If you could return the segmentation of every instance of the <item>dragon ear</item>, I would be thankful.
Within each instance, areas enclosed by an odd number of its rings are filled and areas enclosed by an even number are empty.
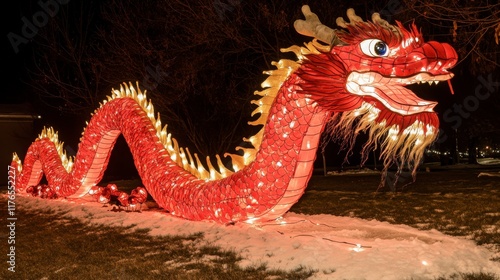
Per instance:
[[[342,44],[342,41],[337,37],[336,33],[337,31],[321,23],[317,15],[311,11],[309,5],[303,5],[302,8],[302,12],[305,17],[305,20],[296,20],[294,23],[294,27],[298,33],[306,36],[315,38],[319,40],[332,46]]]

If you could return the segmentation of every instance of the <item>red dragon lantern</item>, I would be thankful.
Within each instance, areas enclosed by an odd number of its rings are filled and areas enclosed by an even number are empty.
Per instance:
[[[436,138],[439,122],[433,108],[437,103],[420,99],[405,86],[423,82],[432,84],[451,79],[453,75],[448,71],[457,62],[457,54],[449,44],[434,42],[425,42],[414,24],[408,30],[399,23],[391,25],[375,13],[370,21],[362,21],[351,8],[348,13],[349,23],[340,18],[336,22],[344,30],[334,30],[322,24],[306,5],[302,10],[307,20],[295,21],[295,27],[299,33],[316,38],[302,47],[295,46],[282,50],[295,52],[298,61],[283,59],[273,64],[277,69],[264,72],[269,76],[262,84],[263,90],[254,92],[260,99],[252,101],[258,106],[252,114],[259,117],[250,125],[262,125],[262,129],[252,137],[244,138],[253,148],[236,147],[243,153],[226,154],[232,161],[231,169],[223,164],[220,157],[216,155],[217,169],[208,157],[205,168],[196,154],[192,156],[188,149],[182,149],[162,125],[145,93],[129,84],[123,84],[96,110],[84,131],[76,156],[72,159],[67,157],[53,129],[45,129],[29,148],[23,164],[15,154],[11,167],[16,170],[15,183],[17,190],[22,192],[31,186],[37,186],[45,173],[51,195],[59,197],[80,197],[94,192],[107,166],[112,148],[121,133],[129,145],[138,172],[146,189],[158,205],[173,215],[192,220],[212,220],[220,223],[249,222],[272,220],[282,216],[303,194],[311,176],[321,135],[325,131],[349,147],[359,133],[364,132],[369,136],[362,153],[366,156],[372,148],[379,149],[386,170],[394,163],[401,169],[410,168],[414,172],[423,155],[425,148]]]

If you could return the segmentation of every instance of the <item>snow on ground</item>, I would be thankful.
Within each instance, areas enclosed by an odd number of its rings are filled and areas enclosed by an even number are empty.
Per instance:
[[[500,165],[500,158],[478,158],[477,160],[479,164],[484,165]]]
[[[281,222],[264,224],[259,226],[242,223],[228,226],[209,222],[197,222],[180,219],[159,211],[148,210],[140,212],[112,212],[110,207],[104,207],[100,204],[79,199],[71,200],[46,200],[19,195],[16,199],[16,205],[30,211],[37,211],[48,208],[60,212],[67,212],[66,216],[76,217],[82,221],[98,225],[125,226],[136,225],[137,229],[150,229],[151,235],[187,235],[203,231],[206,242],[240,253],[243,259],[239,265],[246,266],[266,263],[269,268],[290,270],[303,266],[319,270],[313,279],[430,279],[459,272],[480,272],[500,274],[500,267],[497,262],[488,261],[492,255],[490,251],[478,246],[472,241],[445,235],[437,231],[422,231],[403,225],[393,225],[383,222],[328,215],[304,215],[293,213],[287,213]]]
[[[374,170],[367,168],[358,168],[360,169],[356,169],[344,170],[340,172],[338,171],[331,171],[327,172],[327,175],[338,175],[340,176],[345,175],[349,175],[368,174],[380,174],[380,171]]]

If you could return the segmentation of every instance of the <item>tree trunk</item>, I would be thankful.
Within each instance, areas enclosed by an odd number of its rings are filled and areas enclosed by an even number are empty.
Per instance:
[[[477,142],[477,137],[473,136],[472,135],[469,139],[468,152],[468,163],[471,164],[477,164],[477,154],[476,150]]]

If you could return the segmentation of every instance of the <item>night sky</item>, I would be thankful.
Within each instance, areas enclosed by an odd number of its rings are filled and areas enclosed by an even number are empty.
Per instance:
[[[0,96],[0,103],[18,103],[26,101],[29,94],[27,93],[28,89],[22,81],[26,79],[26,60],[29,60],[32,51],[28,44],[24,44],[20,47],[20,51],[16,53],[8,38],[8,34],[11,32],[18,34],[22,34],[21,29],[23,25],[21,18],[25,16],[21,10],[21,4],[28,1],[12,1],[2,9],[2,19],[3,17],[2,32],[3,36],[2,43],[2,62],[3,72],[2,84],[3,92]]]

